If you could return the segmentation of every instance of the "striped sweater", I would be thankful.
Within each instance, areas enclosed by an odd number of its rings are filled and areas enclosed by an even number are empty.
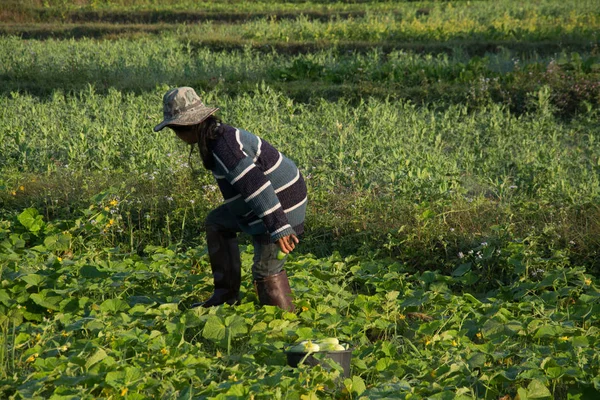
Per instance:
[[[307,192],[305,183],[296,165],[267,142],[244,130],[221,124],[223,134],[209,144],[216,164],[212,170],[228,208],[237,219],[242,230],[252,235],[262,235],[269,234],[271,242],[276,242],[279,238],[292,234],[300,235],[303,231],[303,226],[307,203]]]

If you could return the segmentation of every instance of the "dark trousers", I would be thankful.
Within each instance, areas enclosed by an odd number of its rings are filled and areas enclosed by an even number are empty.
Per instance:
[[[241,270],[241,264],[237,236],[242,231],[237,222],[235,216],[231,214],[226,205],[221,205],[209,213],[205,222],[207,233],[207,241],[209,256],[216,281],[221,274],[229,275],[227,271],[233,272],[232,280],[240,280],[237,276]],[[254,255],[252,269],[253,280],[260,280],[276,274],[282,271],[285,260],[278,260],[277,255],[279,251],[279,246],[273,243],[266,243],[264,237],[253,236]]]

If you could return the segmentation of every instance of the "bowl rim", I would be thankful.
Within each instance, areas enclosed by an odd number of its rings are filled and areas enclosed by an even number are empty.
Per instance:
[[[295,345],[300,344],[301,340],[294,343],[284,346],[283,351],[286,354],[299,354],[297,355],[303,354],[328,353],[338,354],[341,353],[347,352],[351,352],[355,349],[354,348],[350,342],[343,340],[339,340],[340,345],[341,344],[345,344],[350,345],[345,350],[333,351],[324,350],[320,350],[316,352],[297,352],[289,351],[289,349]],[[318,339],[314,340],[317,341]]]

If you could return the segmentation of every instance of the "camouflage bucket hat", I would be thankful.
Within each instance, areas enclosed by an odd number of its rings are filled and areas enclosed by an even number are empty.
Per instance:
[[[208,107],[204,105],[200,98],[196,93],[192,87],[179,87],[168,91],[163,98],[163,113],[164,119],[161,123],[154,127],[154,131],[157,132],[161,130],[166,126],[174,125],[185,126],[194,125],[200,123],[218,110],[218,108]]]

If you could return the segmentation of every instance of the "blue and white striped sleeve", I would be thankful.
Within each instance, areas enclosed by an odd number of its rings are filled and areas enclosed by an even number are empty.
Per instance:
[[[231,138],[225,139],[218,143],[213,149],[213,153],[218,169],[235,192],[241,196],[252,211],[262,220],[271,236],[271,240],[275,243],[279,238],[295,233],[288,220],[271,182],[260,168],[255,164],[254,159],[245,153],[241,144]]]

